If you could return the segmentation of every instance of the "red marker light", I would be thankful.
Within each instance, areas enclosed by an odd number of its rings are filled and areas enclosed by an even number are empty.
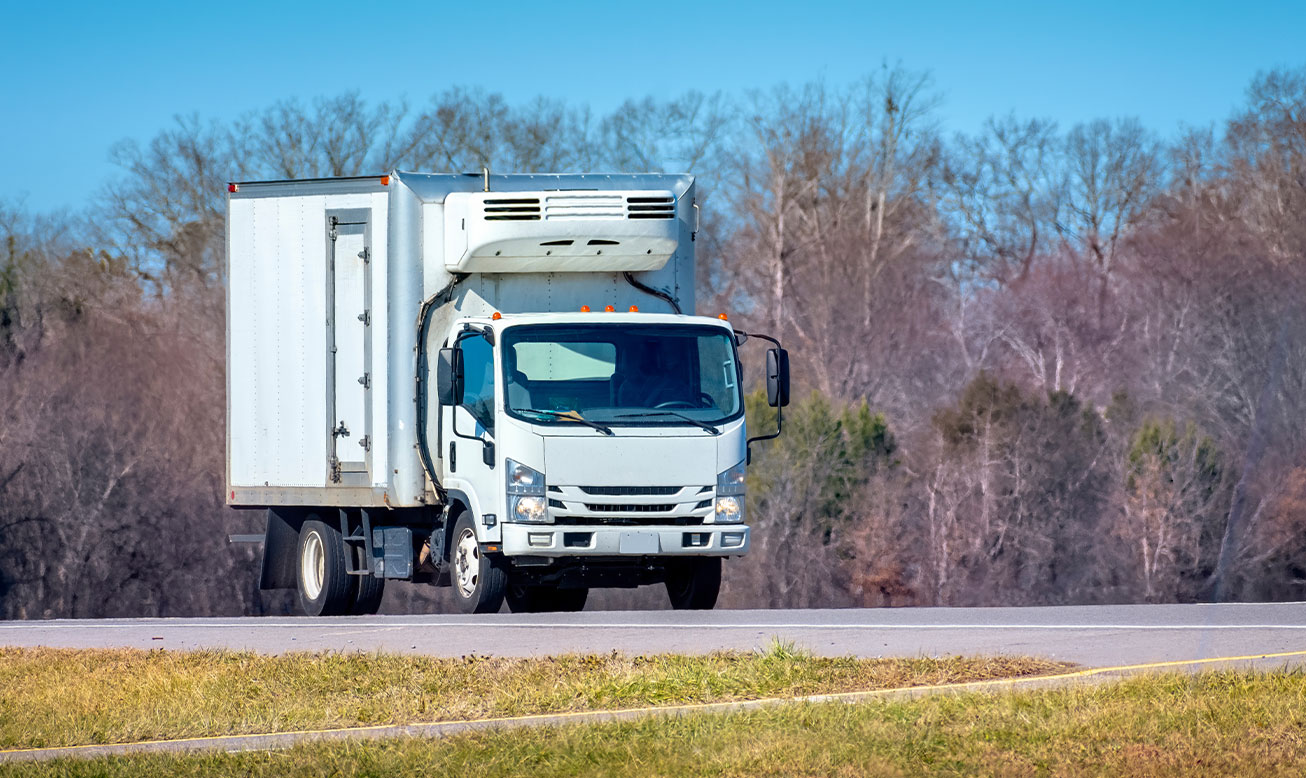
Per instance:
[[[585,312],[586,313],[591,312],[591,308],[587,305],[582,305],[580,309],[581,312]]]
[[[238,185],[235,183],[228,183],[228,193],[236,193],[238,190]]]
[[[500,320],[502,316],[500,312],[497,311],[492,314],[491,319],[495,321]]]
[[[604,308],[605,312],[614,312],[615,310],[614,306],[612,305],[608,305]]]

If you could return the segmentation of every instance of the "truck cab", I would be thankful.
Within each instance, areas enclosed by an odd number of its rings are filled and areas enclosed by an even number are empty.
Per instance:
[[[722,560],[750,550],[744,491],[748,453],[741,346],[750,339],[725,318],[694,315],[694,255],[698,208],[689,176],[461,176],[394,172],[375,181],[233,183],[229,200],[229,348],[229,504],[267,511],[262,586],[298,588],[307,614],[375,611],[385,580],[415,580],[450,586],[465,612],[528,611],[581,610],[590,588],[664,584],[673,608],[712,608],[720,588]],[[766,354],[767,398],[778,408],[788,402],[788,357],[772,338]],[[326,435],[311,433],[312,415],[283,402],[287,392],[309,390],[320,367]],[[317,245],[300,234],[326,224],[325,269],[310,271]],[[315,449],[329,452],[320,477],[308,461],[287,468],[276,456],[310,460]],[[289,356],[301,371],[294,375],[265,367]],[[245,327],[246,314],[274,320],[271,328]],[[322,338],[313,338],[315,309],[327,315]],[[271,305],[302,310],[306,317],[267,314]],[[319,366],[312,352],[323,345],[327,354]]]

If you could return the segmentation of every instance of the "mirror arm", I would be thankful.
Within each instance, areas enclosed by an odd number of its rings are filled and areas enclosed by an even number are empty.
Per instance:
[[[746,458],[745,462],[746,466],[751,464],[751,445],[753,442],[769,440],[779,437],[782,431],[783,425],[783,407],[776,407],[777,415],[777,427],[775,432],[770,434],[759,436],[751,437],[746,440]]]
[[[777,407],[777,427],[775,432],[770,434],[748,438],[746,442],[746,465],[751,464],[751,444],[755,442],[769,440],[776,438],[781,434],[783,427],[783,407]],[[758,338],[769,342],[778,348],[783,348],[777,339],[768,335],[757,333],[751,333],[740,330],[735,330],[737,335],[743,335],[745,339],[752,338]]]

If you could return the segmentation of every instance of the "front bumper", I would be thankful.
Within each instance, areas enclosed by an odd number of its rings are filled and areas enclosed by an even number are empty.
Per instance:
[[[625,526],[533,524],[503,523],[502,528],[502,552],[508,556],[580,557],[659,556],[735,556],[745,554],[750,546],[750,528],[745,525]]]

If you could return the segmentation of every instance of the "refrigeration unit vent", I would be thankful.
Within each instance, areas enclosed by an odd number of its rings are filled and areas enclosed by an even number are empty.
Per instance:
[[[483,200],[484,212],[485,221],[540,221],[540,202],[538,198],[495,198]]]
[[[627,196],[626,201],[628,219],[674,219],[676,214],[674,198],[669,196]]]

